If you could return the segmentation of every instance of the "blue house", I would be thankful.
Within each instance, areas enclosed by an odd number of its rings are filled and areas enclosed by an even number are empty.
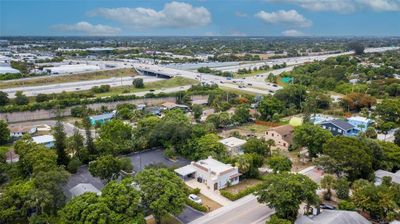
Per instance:
[[[111,113],[107,113],[99,115],[94,116],[90,116],[89,118],[92,125],[101,124],[103,124],[108,121],[115,117],[116,113],[116,111],[112,111]]]
[[[348,121],[348,123],[352,124],[355,128],[356,129],[363,132],[373,123],[373,120],[363,117],[358,116],[354,116],[347,119]]]
[[[322,128],[323,128],[330,131],[333,135],[353,136],[354,136],[358,134],[359,131],[351,124],[345,121],[336,119],[335,120],[331,120],[322,122],[321,124]]]

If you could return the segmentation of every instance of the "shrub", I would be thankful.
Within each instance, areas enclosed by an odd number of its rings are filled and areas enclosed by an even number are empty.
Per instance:
[[[69,162],[67,166],[67,170],[71,173],[73,173],[73,174],[77,172],[77,171],[81,165],[81,161],[79,159],[75,158],[73,159]]]
[[[200,193],[200,189],[198,188],[191,189],[191,187],[189,190],[189,194],[195,194],[196,195]]]
[[[345,200],[343,200],[339,202],[338,205],[338,209],[343,210],[351,211],[355,211],[356,209],[356,207],[353,202]]]
[[[133,166],[129,158],[125,157],[121,157],[123,158],[120,158],[121,166],[121,170],[128,172],[132,172],[133,170]]]
[[[207,212],[208,210],[208,208],[203,205],[197,203],[187,198],[186,200],[186,204],[191,207],[199,211],[203,212]]]

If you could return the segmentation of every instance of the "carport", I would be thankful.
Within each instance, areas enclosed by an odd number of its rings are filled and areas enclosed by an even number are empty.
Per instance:
[[[181,178],[185,180],[188,179],[194,178],[195,172],[196,174],[196,169],[194,169],[191,165],[187,165],[185,166],[184,166],[180,168],[174,170],[177,175],[181,177]]]

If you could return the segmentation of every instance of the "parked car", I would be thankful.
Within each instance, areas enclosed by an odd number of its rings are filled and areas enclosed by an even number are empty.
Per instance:
[[[331,210],[336,210],[336,207],[331,205],[325,204],[320,204],[320,208],[322,209]]]
[[[202,202],[201,198],[194,194],[190,194],[188,197],[190,200],[198,204],[202,204]]]

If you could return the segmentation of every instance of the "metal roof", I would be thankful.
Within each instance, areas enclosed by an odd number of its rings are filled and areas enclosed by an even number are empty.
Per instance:
[[[48,143],[50,142],[54,142],[55,140],[53,136],[51,135],[42,135],[40,136],[32,137],[32,139],[35,143],[40,144]]]
[[[101,193],[101,191],[99,190],[91,184],[83,183],[79,183],[81,184],[78,184],[74,187],[69,190],[71,193],[73,198],[74,197],[75,197],[83,194],[88,192],[92,192],[98,194],[96,195],[100,195]]]
[[[190,165],[185,165],[187,166],[184,166],[180,168],[174,170],[175,172],[175,173],[179,174],[179,175],[184,177],[194,173],[196,172],[196,169],[194,168]]]
[[[324,124],[330,123],[339,128],[345,130],[349,130],[354,129],[354,126],[349,123],[345,121],[336,119],[337,120],[331,120],[323,122],[321,123]]]
[[[304,215],[298,218],[295,222],[295,224],[368,224],[372,223],[370,222],[365,218],[358,213],[353,211],[331,210],[323,210],[320,214],[312,217],[308,217]]]

